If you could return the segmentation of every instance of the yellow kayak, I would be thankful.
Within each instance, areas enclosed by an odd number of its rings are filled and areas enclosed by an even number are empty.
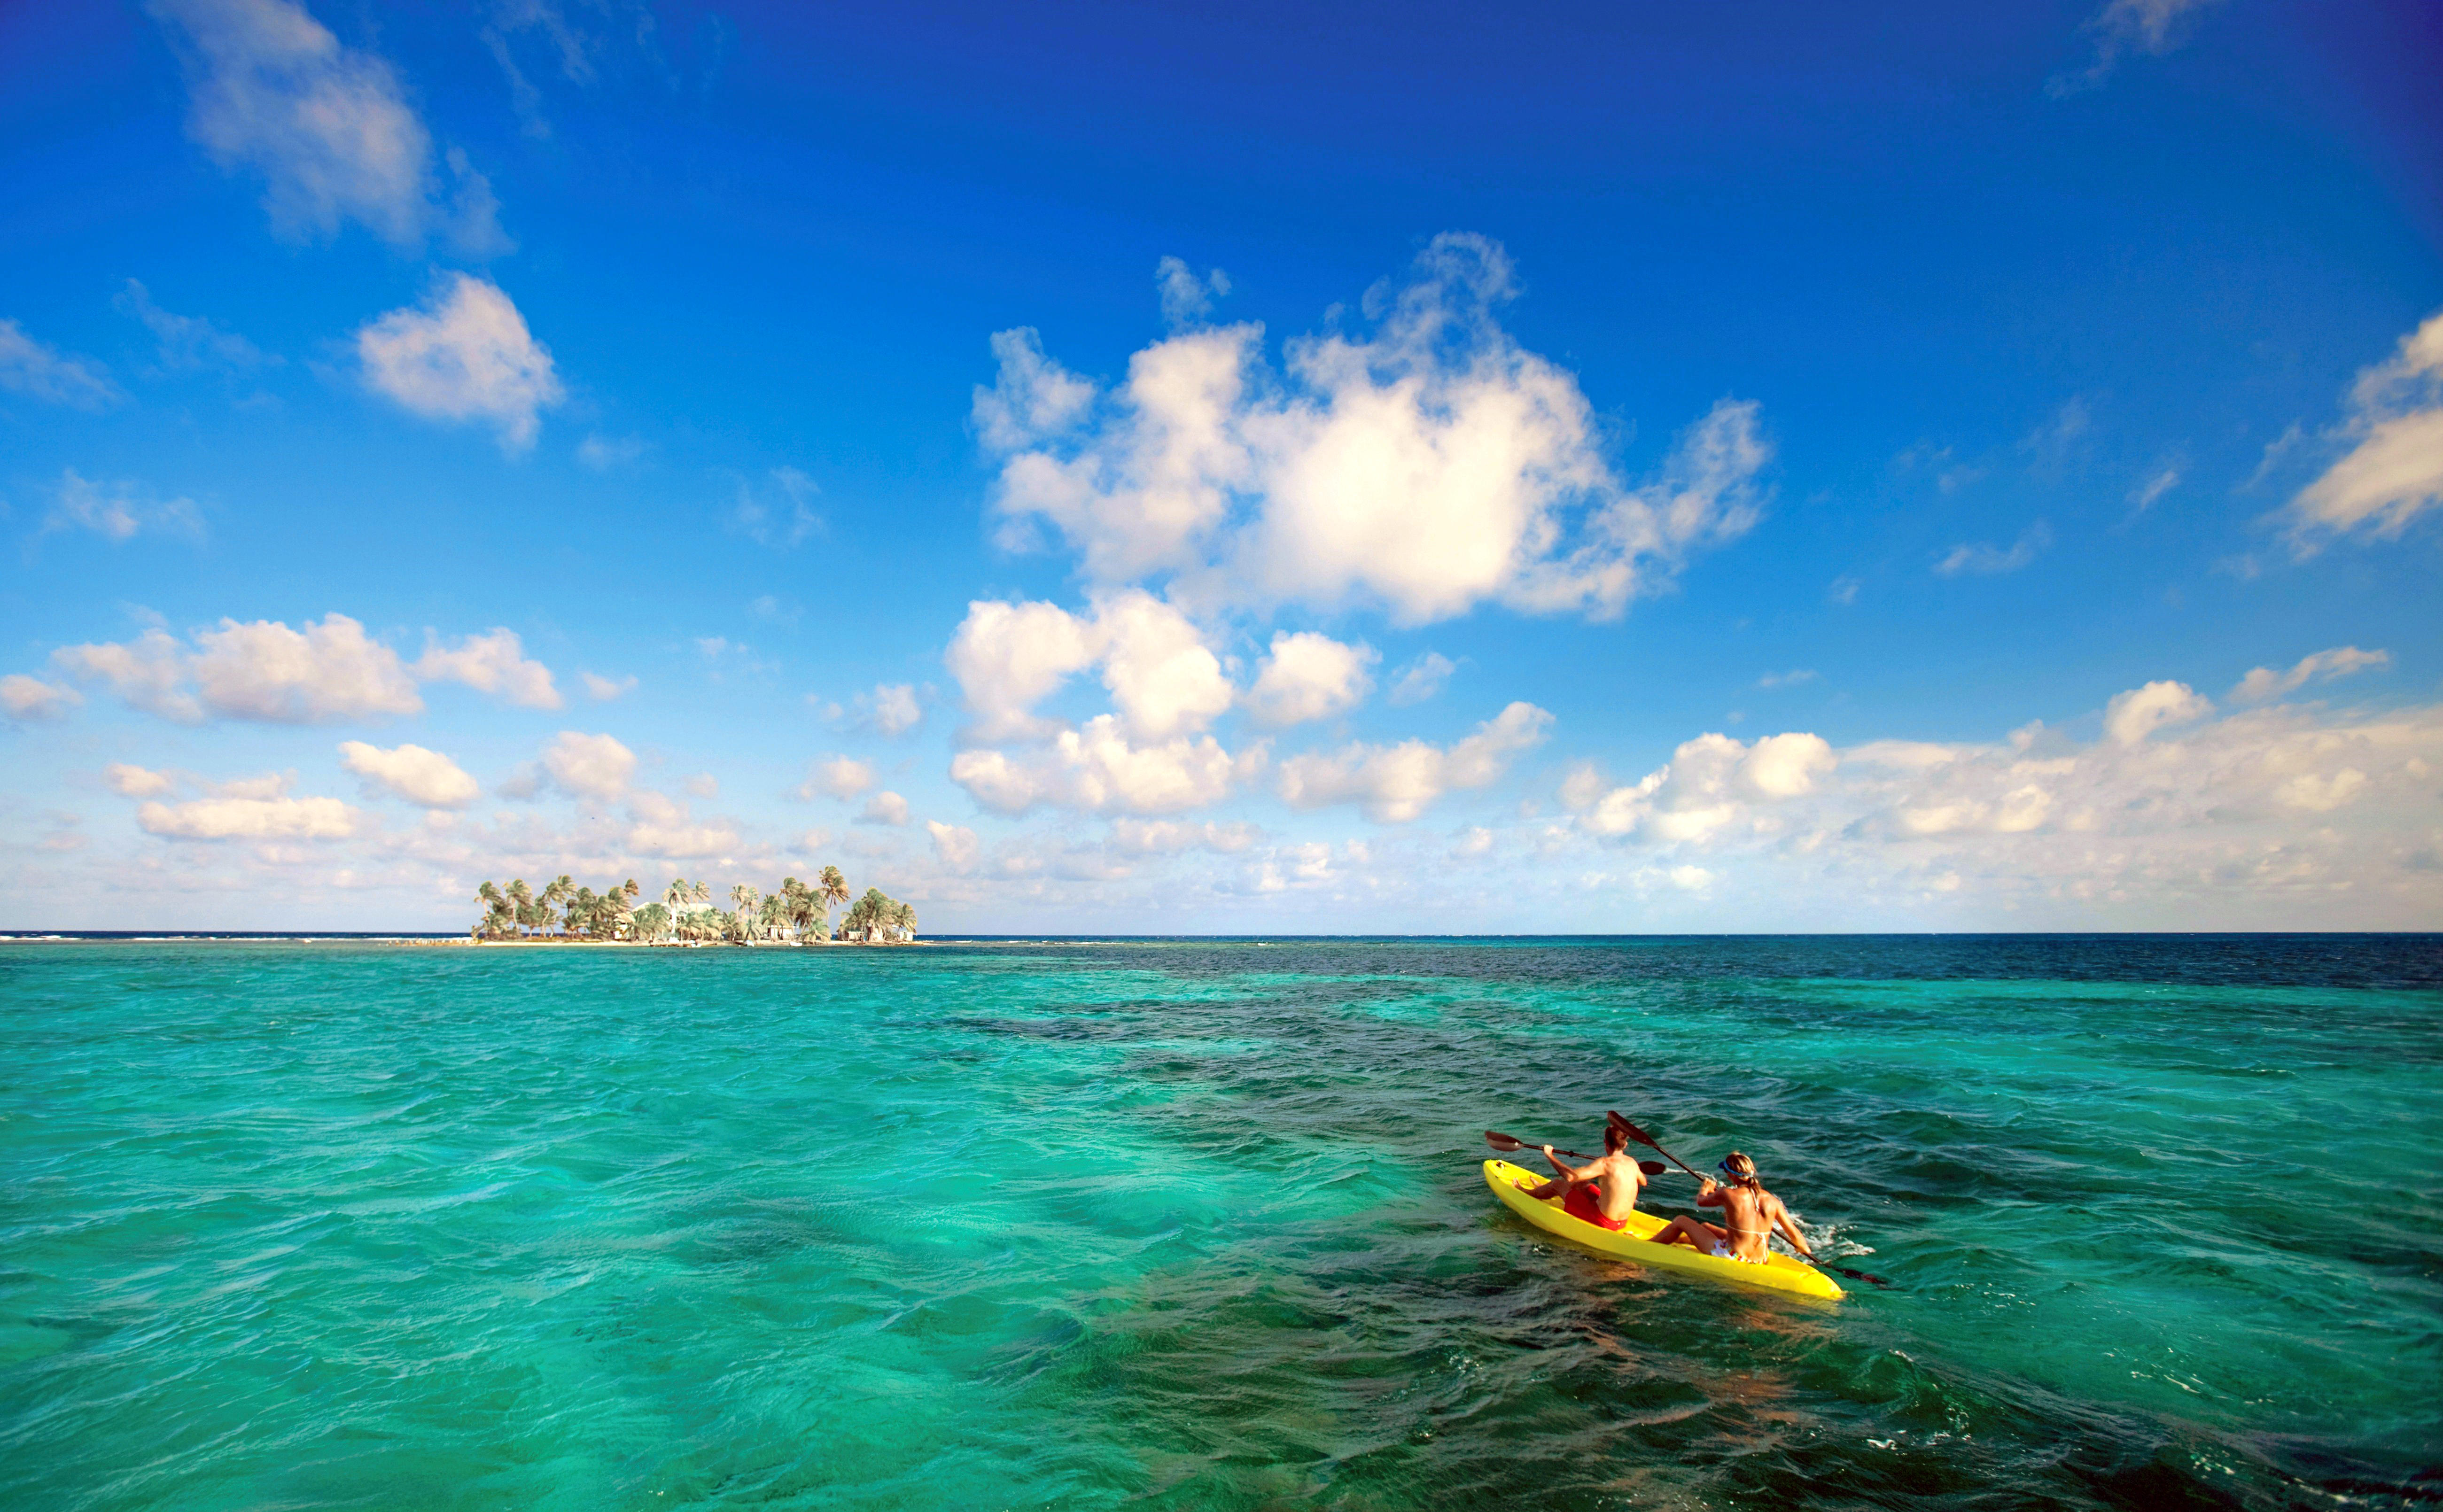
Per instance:
[[[1662,1228],[1667,1220],[1641,1211],[1631,1212],[1623,1230],[1614,1232],[1564,1211],[1559,1200],[1538,1200],[1528,1193],[1549,1177],[1499,1159],[1484,1160],[1485,1180],[1502,1202],[1535,1226],[1607,1255],[1643,1265],[1697,1273],[1740,1284],[1824,1299],[1839,1299],[1846,1294],[1828,1275],[1791,1256],[1770,1251],[1767,1263],[1760,1266],[1701,1253],[1684,1245],[1656,1245],[1646,1237]]]

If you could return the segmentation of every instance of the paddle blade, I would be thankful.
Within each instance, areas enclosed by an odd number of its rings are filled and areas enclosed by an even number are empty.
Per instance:
[[[1658,1176],[1666,1173],[1668,1168],[1662,1162],[1649,1160],[1640,1162],[1639,1170],[1648,1176]]]
[[[1658,1142],[1649,1135],[1616,1111],[1607,1111],[1607,1120],[1611,1126],[1619,1128],[1630,1139],[1642,1144],[1660,1150]]]
[[[1493,1131],[1485,1131],[1484,1138],[1488,1145],[1497,1153],[1515,1153],[1528,1147],[1522,1141],[1508,1135]]]

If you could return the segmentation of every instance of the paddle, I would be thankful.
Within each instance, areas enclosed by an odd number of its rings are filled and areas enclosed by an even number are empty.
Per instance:
[[[1607,1123],[1621,1129],[1630,1139],[1654,1149],[1688,1174],[1704,1182],[1717,1179],[1698,1173],[1665,1150],[1650,1136],[1616,1111],[1607,1111]],[[1810,1261],[1820,1268],[1829,1270],[1845,1277],[1887,1288],[1892,1284],[1883,1278],[1850,1268]]]
[[[1493,1131],[1486,1131],[1484,1137],[1488,1144],[1497,1153],[1509,1154],[1523,1151],[1540,1151],[1540,1146],[1533,1145],[1510,1136]],[[1649,1176],[1662,1175],[1665,1169],[1660,1162],[1644,1161],[1640,1164],[1640,1170]],[[1576,1152],[1555,1148],[1555,1154],[1576,1160],[1586,1160],[1590,1158]]]

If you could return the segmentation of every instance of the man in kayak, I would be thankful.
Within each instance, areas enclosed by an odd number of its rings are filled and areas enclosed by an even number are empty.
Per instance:
[[[1624,1153],[1629,1141],[1624,1129],[1613,1125],[1605,1132],[1605,1156],[1574,1169],[1559,1159],[1552,1145],[1540,1146],[1541,1152],[1558,1174],[1557,1178],[1532,1189],[1528,1194],[1541,1200],[1561,1197],[1565,1212],[1610,1230],[1621,1231],[1646,1179],[1638,1161]]]
[[[1735,1150],[1719,1163],[1719,1180],[1703,1177],[1697,1200],[1699,1207],[1721,1207],[1726,1223],[1719,1227],[1687,1215],[1677,1216],[1651,1237],[1655,1244],[1684,1242],[1703,1253],[1758,1266],[1768,1263],[1767,1236],[1776,1227],[1802,1256],[1811,1262],[1815,1257],[1783,1202],[1760,1185],[1753,1159]]]

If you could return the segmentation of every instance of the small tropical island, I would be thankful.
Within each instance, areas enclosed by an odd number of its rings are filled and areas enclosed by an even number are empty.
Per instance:
[[[852,890],[839,869],[826,865],[811,884],[790,876],[768,893],[744,882],[728,889],[729,908],[712,906],[713,889],[706,882],[675,878],[654,901],[636,905],[644,891],[634,877],[597,892],[564,874],[536,889],[520,878],[504,887],[487,880],[473,896],[487,911],[468,931],[473,943],[702,946],[899,945],[916,943],[917,915],[912,905],[871,887],[852,902]],[[831,910],[848,905],[836,934],[832,927]]]

